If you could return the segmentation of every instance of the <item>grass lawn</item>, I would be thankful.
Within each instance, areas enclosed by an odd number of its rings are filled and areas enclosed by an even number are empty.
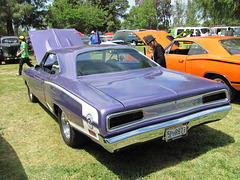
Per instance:
[[[67,146],[62,139],[59,128],[55,118],[39,103],[32,104],[28,99],[27,90],[21,76],[16,77],[14,76],[18,71],[18,62],[7,63],[0,66],[0,112],[1,116],[0,121],[0,180],[19,179],[19,180],[30,179],[105,179],[185,179],[240,179],[240,95],[232,105],[233,109],[230,112],[227,117],[219,121],[197,127],[190,130],[187,137],[169,143],[159,140],[154,141],[129,148],[114,154],[109,153],[100,146],[93,142],[88,143],[83,147],[74,149]],[[143,46],[138,47],[142,52]],[[35,59],[32,63],[36,64]],[[28,67],[25,63],[24,67]]]

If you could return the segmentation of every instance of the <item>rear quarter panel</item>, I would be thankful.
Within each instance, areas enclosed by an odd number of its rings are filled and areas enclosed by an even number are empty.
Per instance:
[[[186,72],[192,74],[203,77],[207,74],[209,73],[218,74],[223,76],[228,79],[228,80],[235,89],[240,90],[240,63],[234,63],[225,58],[213,57],[200,55],[198,56],[188,56],[186,63]]]

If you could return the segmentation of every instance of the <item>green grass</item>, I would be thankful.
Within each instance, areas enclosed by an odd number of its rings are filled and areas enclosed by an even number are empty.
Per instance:
[[[100,146],[93,142],[87,144],[81,148],[72,149],[63,142],[57,122],[39,103],[32,104],[28,99],[27,90],[21,76],[15,77],[14,75],[18,70],[18,63],[6,64],[0,65],[0,112],[1,116],[0,123],[0,180],[11,179],[94,179],[215,179],[240,179],[240,119],[239,115],[240,111],[240,97],[235,103],[231,103],[233,107],[228,116],[220,121],[201,126],[190,130],[188,137],[168,143],[159,140],[136,146],[129,148],[114,154],[109,153]],[[138,48],[143,48],[143,46],[138,46]],[[37,61],[33,61],[35,65]],[[28,67],[25,63],[24,67]]]

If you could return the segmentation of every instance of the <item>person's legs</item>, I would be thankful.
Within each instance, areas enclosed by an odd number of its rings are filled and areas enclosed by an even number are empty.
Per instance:
[[[29,67],[33,67],[33,64],[31,63],[29,58],[25,58],[25,61]]]
[[[21,57],[19,64],[19,73],[17,74],[21,75],[22,73],[22,68],[24,63],[24,59],[22,58]]]

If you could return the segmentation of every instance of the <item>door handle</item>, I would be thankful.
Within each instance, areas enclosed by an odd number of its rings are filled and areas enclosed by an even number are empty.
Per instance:
[[[183,63],[185,61],[183,60],[178,60],[179,63]]]

